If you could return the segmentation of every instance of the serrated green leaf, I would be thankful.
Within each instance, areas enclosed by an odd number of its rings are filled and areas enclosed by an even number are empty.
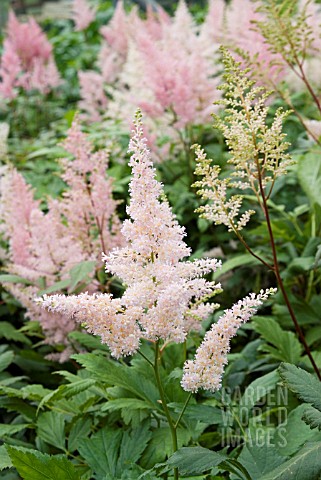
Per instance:
[[[273,371],[260,377],[252,382],[246,389],[240,401],[239,406],[240,412],[245,408],[250,409],[256,405],[259,400],[267,394],[273,389],[274,389],[279,379],[277,371],[273,370]]]
[[[160,427],[153,431],[151,439],[148,445],[143,454],[142,458],[140,462],[146,469],[151,468],[157,463],[163,462],[166,458],[172,454],[173,450],[171,433],[169,427]],[[181,447],[189,442],[191,437],[190,433],[185,429],[178,428],[177,432],[178,442],[178,446]]]
[[[266,432],[266,438],[260,438],[259,443],[256,443],[255,439],[244,446],[238,460],[246,469],[252,479],[261,479],[262,475],[266,474],[283,463],[286,459],[286,457],[280,455],[275,446],[269,441],[269,432]]]
[[[38,418],[37,425],[37,433],[40,438],[50,445],[52,445],[62,450],[66,449],[65,448],[65,435],[64,430],[65,422],[64,415],[60,413],[56,412],[46,412],[40,414]]]
[[[10,436],[23,430],[29,427],[31,425],[27,424],[0,424],[0,438],[2,438],[6,436]]]
[[[141,374],[141,372],[135,371],[135,368],[117,363],[102,356],[90,353],[88,354],[78,354],[71,357],[75,359],[91,373],[93,377],[112,386],[119,386],[129,391],[141,399],[145,400],[149,405],[162,411],[159,402],[159,394],[156,386],[151,379]]]
[[[82,332],[75,331],[70,333],[69,332],[68,338],[72,338],[71,339],[76,341],[81,345],[85,346],[86,348],[87,349],[109,351],[109,349],[107,345],[101,343],[101,339],[90,334],[89,334]]]
[[[6,448],[13,465],[17,470],[20,476],[25,480],[80,480],[80,477],[75,469],[75,466],[64,457],[60,455],[58,456],[51,456],[39,452],[35,450],[31,450],[20,447],[14,447],[7,445]]]
[[[317,326],[310,328],[306,333],[306,341],[309,346],[313,345],[312,344],[321,340],[321,326]]]
[[[136,398],[119,398],[114,400],[109,400],[101,409],[101,411],[113,411],[121,409],[130,409],[134,410],[139,409],[149,409],[152,407],[143,400],[140,400]]]
[[[224,417],[224,411],[219,408],[208,405],[196,404],[198,405],[189,405],[186,409],[184,413],[184,418],[188,418],[193,420],[197,420],[208,425],[219,424],[223,421]],[[184,403],[171,403],[167,405],[174,409],[176,413],[180,413],[184,407]]]
[[[68,441],[68,449],[71,453],[78,449],[79,441],[79,439],[85,439],[89,434],[91,430],[91,428],[92,422],[90,418],[79,418],[72,426],[70,430]]]
[[[312,442],[303,446],[301,450],[297,454],[275,469],[274,469],[259,479],[261,480],[287,480],[291,479],[308,480],[319,480],[321,471],[321,442]]]
[[[262,345],[261,349],[266,351],[278,360],[294,363],[297,363],[300,359],[302,352],[302,346],[293,332],[286,331],[282,330],[278,323],[272,318],[264,319],[264,317],[253,318],[255,330],[262,335],[265,340],[274,347]]]
[[[65,398],[70,398],[84,391],[88,391],[87,390],[98,382],[94,379],[86,378],[85,379],[81,379],[74,382],[68,385],[64,385],[60,387],[59,388],[62,394]]]
[[[22,394],[22,398],[26,399],[35,400],[40,400],[46,395],[50,392],[50,390],[46,388],[42,387],[44,386],[40,384],[32,384],[22,388],[20,391]]]
[[[49,401],[59,397],[62,396],[61,390],[59,388],[57,389],[49,392],[45,395],[43,397],[39,403],[37,410],[37,414],[45,404],[49,403]]]
[[[310,403],[317,409],[321,412],[321,383],[316,377],[302,369],[291,364],[285,363],[282,363],[279,368],[278,371],[286,386],[292,391],[298,395],[298,397],[308,403]]]
[[[3,445],[1,446],[0,447],[0,471],[6,468],[8,468],[12,467],[12,464],[11,459],[4,445]]]
[[[122,431],[113,429],[109,427],[105,427],[98,432],[89,439],[80,440],[78,449],[80,453],[94,473],[102,478],[111,479],[116,479],[117,464],[120,446],[122,438]]]
[[[218,465],[228,458],[224,455],[210,450],[202,447],[183,447],[176,452],[167,460],[167,464],[172,468],[176,467],[182,475],[193,475],[200,474]]]
[[[278,427],[275,434],[275,441],[281,454],[285,456],[290,456],[297,452],[302,445],[309,441],[314,441],[315,433],[303,422],[302,416],[306,408],[306,404],[301,404],[290,412],[285,422]]]
[[[30,345],[33,343],[21,332],[14,328],[14,326],[8,322],[4,321],[0,323],[0,337],[6,338],[6,340],[12,340]]]
[[[130,430],[125,431],[121,442],[119,456],[117,464],[117,475],[120,477],[123,471],[127,469],[140,459],[141,455],[145,449],[153,433],[149,429],[149,425],[147,421],[137,428]]]
[[[318,428],[318,430],[321,430],[321,412],[313,407],[308,407],[304,412],[303,416],[302,417],[303,421],[307,423],[310,427],[311,429]]]
[[[14,358],[14,352],[12,351],[8,351],[1,354],[0,355],[0,372],[4,371],[12,362]]]

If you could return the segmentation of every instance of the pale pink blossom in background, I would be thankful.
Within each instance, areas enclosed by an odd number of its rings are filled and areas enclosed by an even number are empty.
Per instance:
[[[1,179],[1,207],[0,216],[3,238],[7,240],[9,245],[8,256],[3,259],[6,270],[10,273],[18,275],[29,281],[31,285],[5,283],[5,287],[18,299],[26,310],[26,317],[39,321],[46,337],[45,342],[51,345],[63,344],[67,349],[60,356],[54,354],[54,358],[60,357],[60,361],[66,360],[71,350],[67,334],[76,328],[75,320],[42,309],[33,300],[39,290],[38,280],[41,278],[45,284],[41,288],[47,288],[62,280],[69,279],[71,269],[81,262],[88,261],[95,261],[97,269],[103,265],[98,252],[107,252],[111,249],[122,244],[123,240],[119,233],[121,225],[116,213],[117,202],[112,198],[112,180],[105,175],[110,154],[104,149],[95,152],[87,137],[80,129],[79,122],[75,120],[63,145],[70,156],[60,161],[63,169],[62,177],[66,184],[66,189],[61,199],[48,199],[48,213],[41,212],[39,201],[34,200],[34,192],[19,172],[13,169],[8,170]],[[100,284],[94,279],[95,267],[93,268],[87,288],[90,292],[98,291]]]
[[[61,84],[61,80],[53,58],[52,47],[43,31],[33,18],[29,18],[27,23],[20,23],[13,12],[11,10],[6,29],[6,37],[3,43],[3,54],[0,63],[0,95],[10,100],[16,97],[19,87],[27,91],[35,89],[44,94],[48,93],[54,88]]]
[[[85,30],[95,19],[96,12],[96,8],[89,5],[88,0],[73,0],[72,9],[72,19],[75,23],[75,30],[80,31]]]
[[[102,76],[98,73],[94,71],[80,71],[78,74],[80,87],[80,91],[82,98],[79,104],[79,109],[87,111],[85,118],[89,118],[93,122],[99,122],[102,118],[101,112],[105,112],[108,104],[108,100],[106,94],[104,90],[104,81]],[[81,116],[84,118],[84,115]]]
[[[92,121],[105,118],[122,123],[125,127],[129,128],[128,118],[132,117],[133,113],[139,106],[147,116],[145,124],[146,134],[152,142],[152,149],[157,151],[157,145],[160,131],[178,145],[179,136],[177,131],[188,126],[210,121],[214,100],[220,98],[216,88],[218,84],[218,68],[213,58],[204,47],[204,42],[195,23],[184,2],[180,1],[175,16],[171,19],[161,8],[156,12],[149,11],[146,20],[141,19],[134,8],[128,15],[124,10],[122,2],[118,2],[113,18],[107,26],[100,29],[104,39],[97,63],[95,82],[98,86],[98,74],[102,78],[98,88],[99,106],[94,95],[89,75],[94,75],[88,72],[88,83],[86,79],[87,72],[80,72],[82,99],[80,105],[83,117]]]
[[[84,119],[94,121],[103,120],[120,122],[125,128],[129,128],[128,120],[138,106],[146,116],[145,128],[155,160],[166,159],[170,144],[174,145],[177,151],[184,148],[179,133],[193,125],[210,123],[212,114],[215,109],[213,102],[221,97],[217,87],[220,82],[219,45],[224,44],[233,50],[243,49],[259,66],[261,76],[270,75],[277,81],[285,76],[284,67],[279,56],[271,54],[261,34],[256,31],[252,21],[263,19],[262,15],[255,12],[256,6],[249,0],[232,0],[228,6],[223,0],[212,0],[209,4],[209,9],[203,24],[197,25],[183,0],[181,0],[173,17],[169,17],[161,9],[156,12],[149,12],[146,19],[142,19],[134,8],[129,14],[125,12],[122,2],[118,2],[114,15],[109,24],[101,29],[103,41],[96,65],[97,71],[80,72],[81,92],[82,99],[79,105]],[[163,138],[167,138],[167,144],[164,148]]]

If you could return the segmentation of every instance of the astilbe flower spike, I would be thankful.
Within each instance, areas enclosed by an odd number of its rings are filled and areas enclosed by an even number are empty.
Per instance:
[[[104,39],[97,63],[97,71],[80,72],[81,98],[80,106],[84,116],[94,121],[104,118],[113,121],[121,121],[127,128],[129,120],[138,106],[144,113],[146,118],[145,123],[146,135],[153,152],[164,151],[166,147],[158,148],[159,131],[174,142],[177,150],[182,148],[178,132],[193,125],[210,121],[213,100],[219,97],[216,87],[218,83],[218,69],[215,63],[215,51],[210,40],[206,43],[199,33],[199,29],[188,10],[183,0],[180,0],[174,18],[168,17],[161,9],[149,14],[145,20],[140,19],[134,8],[128,15],[119,0],[114,15],[108,26],[100,29]]]
[[[226,71],[224,75],[226,82],[219,87],[224,93],[224,99],[217,102],[225,106],[225,116],[214,115],[215,121],[214,126],[222,132],[231,155],[228,162],[232,167],[227,177],[219,179],[220,168],[216,165],[212,166],[204,152],[199,146],[195,146],[197,159],[196,173],[204,177],[194,184],[200,188],[198,192],[204,200],[211,200],[208,204],[201,206],[198,210],[202,215],[218,224],[225,224],[229,229],[237,234],[248,222],[255,210],[250,210],[240,213],[244,195],[242,193],[228,197],[227,193],[229,188],[235,188],[243,191],[249,189],[253,191],[261,207],[263,205],[262,194],[268,199],[272,192],[277,177],[287,173],[287,168],[294,163],[287,151],[289,143],[285,141],[286,134],[282,131],[282,124],[289,112],[278,109],[271,125],[267,124],[268,109],[266,102],[271,92],[266,91],[263,86],[258,86],[248,78],[248,69],[243,70],[226,49],[222,47],[223,61]]]
[[[107,271],[121,278],[128,288],[119,300],[108,294],[83,295],[66,297],[62,295],[45,296],[38,300],[44,308],[73,318],[84,325],[90,332],[100,335],[103,343],[107,343],[113,356],[118,357],[135,353],[139,347],[141,337],[155,342],[160,339],[164,341],[183,342],[188,332],[200,328],[200,322],[210,314],[217,305],[205,302],[220,290],[220,284],[206,280],[201,276],[216,270],[221,263],[215,259],[203,259],[192,262],[182,260],[192,253],[183,240],[185,233],[184,228],[179,225],[163,195],[162,185],[156,180],[154,170],[143,134],[140,111],[136,114],[135,127],[129,148],[133,152],[130,162],[133,175],[130,184],[130,204],[127,209],[129,217],[123,224],[122,231],[127,243],[125,247],[113,250],[104,256]]]
[[[277,290],[272,288],[267,290],[262,290],[256,295],[252,293],[235,304],[231,309],[225,310],[224,315],[219,318],[218,322],[213,324],[211,328],[206,334],[203,341],[196,351],[195,359],[185,362],[183,375],[181,383],[183,388],[187,391],[197,392],[200,388],[214,392],[221,388],[222,375],[227,361],[227,355],[230,350],[230,339],[235,336],[240,326],[251,318],[262,304],[270,295],[275,293]]]
[[[9,14],[9,18],[7,26],[7,35],[3,44],[3,53],[0,65],[0,95],[10,100],[16,97],[19,88],[29,91],[35,89],[41,93],[46,94],[54,88],[61,84],[61,80],[53,58],[52,47],[43,31],[34,19],[30,18],[27,23],[20,23],[12,11]]]
[[[63,172],[62,177],[66,184],[66,191],[61,199],[48,199],[48,213],[43,213],[40,209],[40,202],[33,199],[35,194],[19,172],[11,168],[1,178],[1,206],[0,215],[2,235],[9,243],[8,256],[3,259],[6,270],[10,273],[24,277],[32,285],[14,284],[5,284],[5,288],[11,292],[21,303],[26,310],[26,317],[39,321],[46,337],[45,342],[51,345],[58,345],[66,347],[64,351],[58,355],[58,360],[65,361],[72,352],[67,335],[77,327],[74,319],[57,313],[45,311],[33,301],[39,290],[37,282],[41,277],[47,288],[69,278],[71,269],[81,262],[97,260],[96,251],[108,252],[112,248],[122,244],[120,233],[120,222],[116,214],[117,203],[112,197],[112,180],[105,175],[109,156],[107,150],[93,151],[93,147],[87,137],[80,129],[79,123],[76,118],[62,146],[73,156],[61,160]],[[92,276],[88,289],[93,293],[102,287]],[[97,262],[97,269],[102,266],[100,258]]]
[[[80,31],[84,30],[95,20],[96,8],[92,7],[88,4],[86,0],[74,0],[72,6],[72,18],[75,23],[75,30]]]

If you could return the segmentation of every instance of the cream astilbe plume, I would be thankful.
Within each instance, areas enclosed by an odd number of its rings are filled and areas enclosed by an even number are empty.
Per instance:
[[[206,334],[203,341],[197,350],[194,360],[189,360],[185,363],[183,377],[181,383],[183,388],[187,391],[196,392],[201,389],[209,390],[213,392],[221,388],[221,382],[224,368],[227,363],[227,355],[230,350],[230,339],[235,336],[239,327],[253,316],[261,305],[270,295],[275,293],[276,289],[269,289],[265,291],[261,290],[257,296],[253,293],[236,303],[231,309],[225,310],[224,315],[219,318],[218,322],[213,324],[211,328]]]
[[[143,134],[140,111],[136,114],[135,126],[129,149],[133,152],[130,162],[133,175],[130,184],[130,204],[126,210],[130,218],[124,222],[122,232],[127,242],[125,247],[112,250],[109,254],[104,256],[107,271],[121,278],[128,287],[121,299],[115,299],[106,294],[71,296],[67,297],[61,295],[47,296],[39,300],[45,308],[74,318],[85,325],[88,330],[101,336],[103,342],[109,345],[112,355],[118,357],[135,353],[139,347],[140,338],[168,341],[183,342],[189,330],[200,326],[200,321],[205,318],[212,312],[216,305],[203,303],[220,290],[220,285],[203,279],[202,275],[216,270],[220,264],[216,259],[205,259],[192,262],[182,261],[192,253],[183,240],[185,232],[175,218],[167,201],[163,197],[162,185],[156,180],[154,170]]]
[[[226,82],[218,88],[224,91],[224,99],[218,102],[225,106],[225,116],[215,115],[215,122],[214,126],[222,132],[231,155],[227,162],[232,166],[228,176],[219,179],[220,167],[216,165],[212,165],[201,148],[196,146],[197,165],[196,173],[204,177],[194,185],[200,188],[198,192],[204,200],[211,200],[208,204],[200,207],[198,211],[205,217],[213,221],[217,224],[225,224],[230,230],[236,233],[246,225],[254,211],[250,210],[241,213],[243,198],[243,191],[249,189],[253,191],[261,207],[262,205],[262,193],[268,199],[272,192],[277,177],[287,173],[287,168],[294,163],[287,151],[289,144],[285,140],[286,134],[282,132],[284,118],[290,113],[278,108],[271,126],[267,121],[268,109],[266,102],[271,92],[267,92],[262,86],[257,86],[248,76],[249,71],[241,69],[240,62],[236,62],[226,49],[222,48],[223,60],[226,72],[224,76]],[[242,193],[228,197],[228,188],[238,188]]]

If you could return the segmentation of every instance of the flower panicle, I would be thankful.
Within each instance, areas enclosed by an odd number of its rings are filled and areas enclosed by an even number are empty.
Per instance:
[[[203,217],[213,221],[217,224],[223,224],[236,233],[244,228],[254,213],[252,209],[242,212],[243,194],[228,195],[228,189],[237,189],[243,191],[250,189],[254,192],[260,206],[263,202],[262,196],[269,198],[272,192],[277,177],[287,173],[287,168],[295,162],[287,152],[289,144],[286,140],[286,135],[282,130],[284,121],[291,111],[284,111],[281,107],[276,111],[272,124],[268,125],[267,118],[269,110],[266,103],[271,93],[261,86],[257,86],[254,81],[248,78],[248,69],[242,70],[241,66],[225,48],[221,46],[222,58],[225,69],[225,83],[220,87],[224,92],[224,97],[222,102],[225,107],[224,116],[214,115],[215,122],[214,126],[223,134],[230,153],[230,157],[227,162],[231,167],[228,173],[224,178],[220,178],[221,170],[218,165],[212,165],[212,161],[207,159],[204,150],[194,145],[197,164],[195,173],[203,178],[193,185],[199,188],[198,193],[202,199],[210,202],[197,209]]]
[[[194,261],[186,261],[192,252],[184,241],[185,231],[178,223],[164,195],[162,185],[157,181],[149,150],[143,132],[141,112],[137,110],[130,146],[132,154],[129,164],[132,169],[132,178],[129,186],[130,202],[127,208],[128,219],[124,221],[121,231],[126,241],[124,247],[119,247],[104,255],[106,270],[119,277],[127,287],[122,297],[117,299],[102,294],[72,296],[68,297],[63,296],[45,297],[42,303],[43,307],[73,318],[80,323],[90,332],[101,336],[102,342],[108,344],[113,356],[117,357],[134,353],[138,350],[141,339],[183,342],[190,330],[200,329],[200,322],[212,312],[215,307],[207,301],[222,289],[220,284],[202,277],[220,268],[220,262],[215,259],[202,259]]]
[[[262,290],[257,294],[252,293],[235,304],[231,309],[225,310],[225,312],[206,334],[203,341],[197,350],[194,360],[187,360],[185,364],[181,384],[185,391],[197,392],[200,388],[214,392],[220,389],[225,365],[227,364],[227,355],[230,350],[230,341],[237,333],[238,328],[255,314],[260,306],[272,295],[277,291],[274,287],[266,290]]]
[[[228,189],[231,185],[231,179],[228,178],[220,179],[219,176],[221,170],[218,165],[211,166],[212,160],[208,159],[204,150],[198,145],[194,145],[197,164],[195,173],[204,177],[200,180],[195,182],[193,186],[199,188],[197,192],[203,200],[210,200],[210,203],[200,206],[196,211],[200,213],[202,217],[212,221],[218,225],[223,224],[227,227],[229,231],[240,231],[247,224],[251,216],[256,212],[253,210],[248,210],[241,214],[240,211],[242,205],[243,195],[233,195],[228,198]]]

